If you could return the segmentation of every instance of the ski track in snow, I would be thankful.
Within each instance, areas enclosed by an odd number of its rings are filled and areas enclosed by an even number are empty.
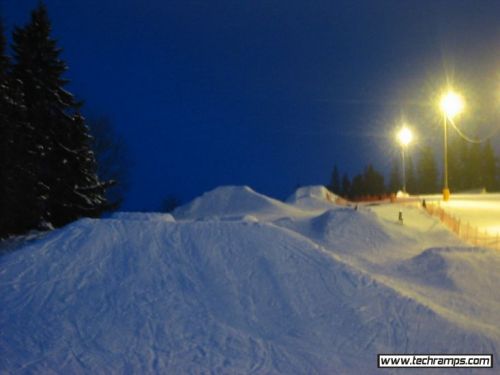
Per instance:
[[[102,220],[84,219],[12,249],[0,256],[0,373],[22,373],[98,374],[117,373],[313,374],[399,373],[376,368],[376,353],[492,353],[497,358],[500,341],[500,299],[499,252],[468,247],[422,210],[394,205],[360,206],[357,211],[325,201],[323,187],[302,188],[285,203],[263,196],[246,187],[221,187],[176,210],[173,214],[119,213]],[[405,225],[397,223],[398,210],[404,210]],[[455,371],[427,369],[426,373],[451,373]]]

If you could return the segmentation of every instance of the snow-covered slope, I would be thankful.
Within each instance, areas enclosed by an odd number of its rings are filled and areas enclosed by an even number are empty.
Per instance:
[[[390,205],[356,210],[334,206],[328,211],[295,209],[245,188],[220,188],[175,212],[177,221],[160,217],[128,214],[101,220],[84,219],[0,256],[0,373],[126,373],[331,374],[376,373],[376,353],[500,353],[500,298],[499,253],[488,250],[465,247],[437,222],[417,209]],[[404,210],[405,225],[395,221],[399,210]]]

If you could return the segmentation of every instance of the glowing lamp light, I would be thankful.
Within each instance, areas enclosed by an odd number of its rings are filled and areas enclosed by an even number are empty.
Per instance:
[[[444,112],[449,119],[453,119],[456,115],[463,111],[464,106],[464,102],[462,97],[458,94],[450,91],[443,96],[440,103],[441,110]]]
[[[397,135],[397,138],[399,142],[402,146],[406,146],[412,141],[413,137],[412,133],[409,128],[405,127],[404,127],[400,129]]]

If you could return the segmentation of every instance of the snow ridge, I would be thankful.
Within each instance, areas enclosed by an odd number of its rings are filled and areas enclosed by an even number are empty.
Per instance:
[[[298,214],[299,210],[284,203],[256,192],[247,186],[223,186],[210,191],[195,199],[187,205],[177,208],[173,213],[175,218],[184,220],[189,219],[193,220],[223,218],[239,218],[245,215],[255,215],[277,217]]]

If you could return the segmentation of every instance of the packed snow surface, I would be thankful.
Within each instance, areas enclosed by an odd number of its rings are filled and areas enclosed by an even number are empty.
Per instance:
[[[486,230],[491,235],[500,235],[500,194],[454,194],[448,202],[442,202],[441,205],[446,211],[459,218],[465,223],[469,222],[482,230]]]
[[[377,353],[491,353],[498,359],[500,344],[500,252],[464,245],[438,221],[419,208],[393,204],[352,207],[335,205],[316,187],[300,191],[285,204],[243,187],[221,187],[176,210],[173,215],[121,213],[102,220],[85,219],[41,236],[4,244],[0,262],[0,373],[106,374],[111,373],[317,374],[377,374]],[[399,210],[403,212],[403,225],[398,220]],[[496,371],[480,369],[481,374]]]
[[[124,220],[141,221],[155,221],[155,220],[171,222],[175,221],[174,217],[170,213],[140,212],[116,212],[109,217],[112,219]]]

